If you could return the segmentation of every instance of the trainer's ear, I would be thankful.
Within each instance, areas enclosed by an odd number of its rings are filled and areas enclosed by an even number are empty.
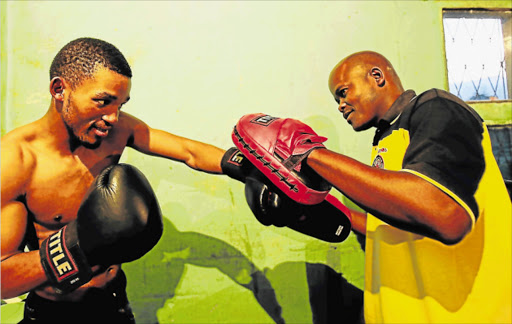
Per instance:
[[[50,92],[53,98],[58,101],[63,101],[64,99],[64,91],[66,87],[65,82],[62,78],[58,77],[54,77],[50,82]]]
[[[380,68],[378,67],[373,67],[370,72],[371,75],[375,80],[378,86],[381,87],[385,85],[385,78],[384,74]]]

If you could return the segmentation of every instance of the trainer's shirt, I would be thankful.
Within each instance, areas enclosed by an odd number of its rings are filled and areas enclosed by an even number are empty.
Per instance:
[[[438,241],[393,227],[369,214],[367,221],[365,277],[365,321],[371,323],[512,323],[511,307],[512,277],[511,227],[512,207],[503,179],[491,150],[491,144],[486,126],[476,112],[460,99],[442,90],[432,89],[418,96],[411,90],[404,92],[390,108],[378,126],[372,149],[372,165],[379,168],[411,173],[427,181],[447,194],[467,211],[473,222],[471,231],[460,243],[453,245],[445,245]],[[421,193],[412,193],[418,199],[422,199]]]

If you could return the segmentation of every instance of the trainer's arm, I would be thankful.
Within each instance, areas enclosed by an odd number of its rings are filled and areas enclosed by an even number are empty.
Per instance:
[[[361,207],[387,223],[401,229],[423,235],[440,241],[445,244],[454,244],[460,241],[471,229],[471,218],[461,206],[435,186],[413,174],[405,172],[384,170],[368,166],[351,158],[326,149],[313,150],[306,161],[316,172],[328,181],[341,192]]]
[[[143,153],[155,156],[165,157],[170,159],[183,162],[191,168],[211,173],[222,173],[221,166],[221,160],[225,151],[212,145],[175,135],[165,131],[149,127],[148,125],[132,116],[130,116],[133,132],[132,138],[128,145]]]
[[[43,284],[47,279],[41,264],[38,251],[24,252],[24,242],[28,218],[28,213],[24,204],[16,199],[23,195],[24,184],[31,169],[31,159],[17,146],[2,140],[1,171],[1,253],[1,292],[2,298],[12,298],[18,296]]]
[[[352,230],[366,236],[366,224],[367,216],[366,212],[362,212],[357,210],[351,209],[350,210],[351,218]]]

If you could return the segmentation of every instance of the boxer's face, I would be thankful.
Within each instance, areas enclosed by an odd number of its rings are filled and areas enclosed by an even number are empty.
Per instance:
[[[131,86],[131,79],[106,68],[99,68],[94,74],[92,78],[85,80],[74,88],[70,90],[64,98],[62,112],[62,118],[67,127],[69,132],[84,146],[90,148],[95,148],[99,146],[103,138],[107,137],[112,128],[117,123],[120,109],[129,99]]]
[[[329,78],[329,88],[335,99],[338,103],[338,109],[343,115],[343,116],[355,131],[359,131],[364,130],[376,125],[379,118],[377,114],[378,98],[377,94],[375,90],[376,85],[375,81],[365,67],[361,65],[356,65],[350,67],[342,63],[333,69]]]

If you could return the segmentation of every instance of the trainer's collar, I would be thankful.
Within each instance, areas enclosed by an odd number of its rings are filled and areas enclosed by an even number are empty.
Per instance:
[[[380,120],[379,120],[373,142],[374,147],[378,142],[382,133],[390,127],[396,121],[403,111],[407,106],[416,96],[415,91],[411,90],[407,90],[399,96],[388,110]]]
[[[395,122],[397,118],[416,95],[415,90],[407,90],[398,97],[392,105],[379,122],[383,120],[387,122],[391,125]]]

